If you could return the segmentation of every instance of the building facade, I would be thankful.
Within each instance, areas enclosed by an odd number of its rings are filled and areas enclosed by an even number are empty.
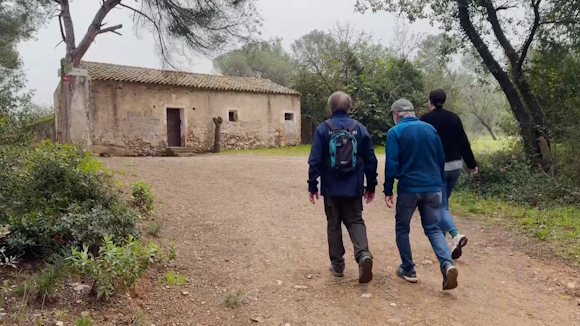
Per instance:
[[[55,93],[55,121],[58,137],[80,142],[96,154],[123,155],[158,155],[165,152],[167,147],[184,147],[198,153],[210,151],[214,147],[215,129],[214,118],[222,117],[220,145],[224,149],[242,149],[296,145],[300,143],[301,133],[300,95],[295,91],[265,79],[206,75],[88,62],[83,62],[80,66],[88,70],[89,78],[78,77],[70,81],[77,84],[72,95],[63,95],[70,101],[68,106],[62,104],[60,86]],[[62,132],[68,127],[68,133]]]

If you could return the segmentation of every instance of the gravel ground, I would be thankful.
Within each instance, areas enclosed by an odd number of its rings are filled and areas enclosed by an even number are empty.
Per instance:
[[[104,161],[115,169],[124,172],[123,181],[143,180],[150,183],[157,199],[157,213],[163,224],[159,241],[163,244],[175,242],[178,255],[179,272],[187,277],[189,284],[169,288],[150,278],[129,305],[130,309],[141,310],[154,325],[412,325],[580,325],[580,281],[577,270],[563,266],[550,259],[539,259],[528,256],[515,235],[470,219],[459,219],[460,229],[469,236],[470,241],[457,265],[460,273],[459,288],[449,292],[441,292],[441,278],[436,260],[417,218],[412,225],[412,242],[419,280],[419,284],[409,284],[397,278],[395,272],[399,259],[394,236],[394,211],[387,209],[381,200],[365,206],[364,216],[367,223],[370,248],[375,258],[374,280],[364,287],[357,283],[357,269],[346,231],[347,266],[345,279],[335,279],[328,270],[326,223],[322,204],[312,205],[308,202],[306,188],[307,165],[305,158],[282,158],[237,154],[177,158],[109,158]],[[238,290],[245,294],[244,305],[234,309],[222,306],[227,291]],[[129,313],[120,308],[119,314]],[[107,320],[114,322],[114,315]]]

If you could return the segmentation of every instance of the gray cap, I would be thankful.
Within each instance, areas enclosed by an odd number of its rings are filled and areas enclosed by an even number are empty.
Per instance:
[[[412,104],[409,100],[403,98],[398,100],[392,104],[391,108],[391,112],[413,112],[414,108]]]

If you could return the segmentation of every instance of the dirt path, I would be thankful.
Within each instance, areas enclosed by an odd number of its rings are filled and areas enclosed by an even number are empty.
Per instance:
[[[580,295],[580,277],[576,270],[531,258],[518,249],[518,241],[508,232],[500,232],[475,221],[459,220],[460,229],[471,238],[465,254],[457,263],[460,273],[460,288],[451,292],[441,292],[441,278],[435,257],[417,219],[412,223],[412,244],[420,283],[413,285],[396,278],[395,269],[399,262],[394,235],[394,212],[379,201],[365,207],[364,217],[367,223],[370,247],[375,259],[375,279],[367,287],[357,284],[357,268],[353,259],[352,246],[347,242],[347,266],[345,279],[335,279],[328,271],[326,224],[322,204],[314,206],[307,201],[306,186],[307,165],[304,158],[279,158],[245,155],[220,155],[189,158],[114,158],[106,160],[113,168],[128,172],[124,178],[128,180],[142,179],[151,183],[157,198],[158,211],[164,224],[160,237],[163,243],[176,242],[180,272],[188,278],[189,284],[182,287],[167,289],[154,281],[147,296],[139,304],[154,325],[256,325],[250,318],[258,318],[263,325],[526,325],[580,325],[580,307],[575,296]],[[220,306],[229,290],[244,289],[249,302],[236,310]],[[372,293],[372,298],[360,297],[365,293]],[[570,282],[575,282],[575,290],[568,287]]]

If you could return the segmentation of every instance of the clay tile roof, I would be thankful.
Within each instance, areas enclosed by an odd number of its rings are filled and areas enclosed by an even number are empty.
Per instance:
[[[223,76],[175,71],[168,71],[146,68],[83,61],[80,65],[83,68],[88,69],[89,75],[92,80],[97,80],[127,82],[168,85],[217,90],[263,93],[295,95],[301,95],[296,91],[291,89],[277,84],[267,79],[244,77]]]

